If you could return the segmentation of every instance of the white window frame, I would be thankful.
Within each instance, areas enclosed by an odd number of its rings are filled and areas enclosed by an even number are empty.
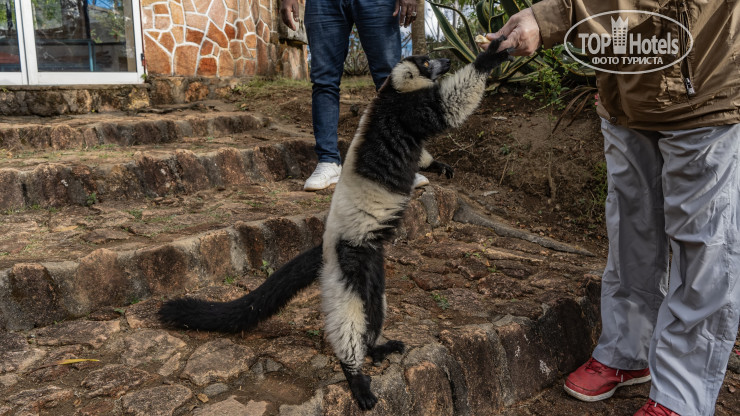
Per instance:
[[[19,49],[21,57],[21,72],[0,73],[0,84],[5,85],[72,85],[95,84],[99,85],[112,84],[134,84],[143,83],[144,69],[140,58],[143,52],[140,7],[140,0],[130,0],[132,9],[134,39],[136,72],[41,72],[37,70],[36,44],[33,23],[33,13],[31,0],[15,0],[19,39]]]
[[[23,38],[23,24],[20,18],[21,5],[22,1],[20,0],[16,0],[14,3],[15,7],[16,23],[17,27],[19,54],[20,58],[21,72],[0,72],[0,85],[23,85],[27,79],[27,63],[25,59],[25,54]]]

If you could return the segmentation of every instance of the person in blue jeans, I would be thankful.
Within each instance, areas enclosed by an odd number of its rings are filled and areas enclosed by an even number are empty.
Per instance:
[[[353,26],[356,26],[376,89],[381,87],[395,65],[401,58],[400,26],[409,26],[416,18],[416,0],[306,0],[304,20],[311,54],[312,108],[313,129],[316,142],[315,148],[319,164],[304,185],[304,190],[313,191],[323,189],[337,182],[341,173],[341,159],[337,144],[340,97],[340,83],[349,46],[349,37]],[[296,22],[299,17],[298,0],[283,0],[280,11],[283,22],[293,30],[297,30]],[[428,180],[421,175],[417,175],[415,186],[428,185]]]

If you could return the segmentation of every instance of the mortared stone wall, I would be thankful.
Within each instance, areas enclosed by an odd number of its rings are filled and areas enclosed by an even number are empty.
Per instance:
[[[279,74],[296,79],[306,79],[308,74],[306,59],[306,45],[282,42],[278,38],[279,11],[278,0],[141,0],[143,41],[147,72],[153,75],[223,77],[236,77]]]

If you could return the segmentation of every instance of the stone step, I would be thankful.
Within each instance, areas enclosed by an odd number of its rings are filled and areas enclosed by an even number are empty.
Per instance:
[[[310,193],[302,191],[302,180],[287,180],[279,182],[265,182],[260,184],[200,191],[192,194],[160,197],[137,200],[105,201],[86,206],[65,206],[58,208],[32,208],[5,213],[0,218],[0,268],[5,268],[19,262],[60,261],[80,258],[99,248],[116,250],[137,249],[155,244],[161,244],[214,229],[224,228],[238,221],[247,222],[264,220],[270,218],[313,214],[327,210],[331,199],[331,192]]]
[[[255,113],[236,111],[234,105],[220,101],[209,101],[185,106],[171,106],[158,109],[141,110],[137,113],[110,112],[56,117],[52,118],[36,117],[7,117],[0,119],[0,148],[16,153],[31,150],[57,150],[90,148],[107,145],[126,146],[173,143],[189,137],[208,137],[213,138],[270,128],[272,124],[270,118]]]
[[[2,161],[0,165],[0,210],[15,210],[33,207],[61,207],[69,205],[90,205],[102,201],[136,200],[188,194],[210,189],[234,186],[246,186],[292,178],[305,178],[313,171],[316,161],[312,140],[279,138],[268,142],[230,139],[219,142],[189,146],[195,150],[180,147],[182,143],[165,148],[142,146],[134,148],[112,146],[89,151],[60,153],[50,163],[48,152]]]
[[[187,289],[241,275],[249,271],[279,266],[300,252],[319,243],[323,232],[323,220],[331,199],[331,190],[311,194],[301,190],[302,181],[291,180],[254,186],[199,193],[188,197],[154,199],[147,205],[105,203],[88,207],[67,207],[58,211],[30,210],[5,216],[0,246],[0,329],[23,329],[81,316],[108,306],[124,305],[136,299],[179,293]],[[412,238],[450,222],[457,205],[457,193],[430,185],[416,193],[402,235]]]

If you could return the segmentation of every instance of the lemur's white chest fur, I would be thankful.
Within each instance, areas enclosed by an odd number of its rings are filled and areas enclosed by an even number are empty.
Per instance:
[[[364,140],[364,136],[366,113],[360,121],[360,125],[347,153],[340,178],[335,190],[326,224],[327,229],[324,235],[339,239],[346,240],[358,245],[368,238],[372,238],[374,232],[386,227],[386,223],[402,214],[409,197],[395,193],[390,192],[379,184],[357,174],[354,169],[358,154],[357,150]]]

